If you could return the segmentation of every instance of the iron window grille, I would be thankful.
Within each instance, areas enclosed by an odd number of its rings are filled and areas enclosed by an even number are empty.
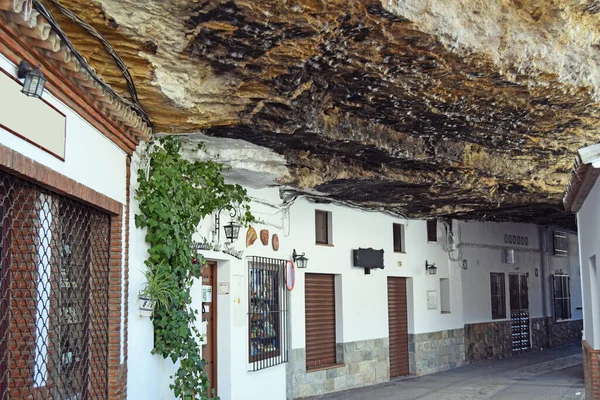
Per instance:
[[[505,273],[490,273],[491,293],[492,319],[506,319],[506,298]]]
[[[552,274],[553,293],[554,313],[555,321],[566,320],[571,319],[571,305],[570,282],[570,277],[566,274]]]
[[[0,171],[0,400],[25,398],[70,400],[107,398],[108,362],[108,293],[110,221],[109,216],[73,200],[4,173]]]
[[[568,240],[566,232],[555,231],[553,234],[554,250],[554,256],[568,256]]]
[[[250,257],[249,264],[249,311],[248,315],[249,323],[249,361],[254,372],[287,362],[288,358],[287,298],[286,286],[284,280],[284,275],[286,260],[261,257]]]

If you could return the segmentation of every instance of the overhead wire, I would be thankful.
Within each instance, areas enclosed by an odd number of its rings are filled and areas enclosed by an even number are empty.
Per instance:
[[[64,7],[57,0],[47,0],[69,19],[82,27],[87,32],[99,41],[114,61],[117,67],[121,72],[127,84],[131,99],[126,98],[116,92],[98,76],[78,50],[76,49],[58,23],[51,11],[47,8],[38,0],[31,0],[33,6],[49,23],[57,34],[69,49],[82,66],[90,75],[103,89],[123,102],[136,111],[136,112],[153,130],[153,125],[148,115],[143,109],[139,101],[134,81],[125,63],[115,50],[113,46],[94,28],[71,11]]]

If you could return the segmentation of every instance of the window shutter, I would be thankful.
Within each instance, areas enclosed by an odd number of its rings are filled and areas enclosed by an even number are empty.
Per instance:
[[[430,242],[437,242],[437,220],[427,220],[427,241]]]
[[[306,368],[308,370],[335,364],[336,362],[336,339],[335,316],[335,288],[334,275],[326,274],[311,274],[307,273],[305,276],[305,312],[306,344]]]

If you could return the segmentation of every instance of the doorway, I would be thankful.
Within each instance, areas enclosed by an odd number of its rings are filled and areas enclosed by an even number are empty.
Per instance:
[[[396,277],[388,277],[387,285],[388,287],[388,310],[389,334],[390,379],[401,376],[409,375],[408,338],[407,294],[406,285],[406,278]]]
[[[210,385],[211,392],[214,391],[214,396],[217,396],[217,292],[216,288],[217,280],[217,263],[209,261],[202,269],[202,321],[206,329],[206,338],[202,347],[202,357],[205,361],[204,371],[206,371]]]
[[[511,313],[511,317],[512,349],[513,353],[517,353],[530,350],[530,321],[529,314],[528,291],[527,276],[524,274],[509,274],[510,309]]]

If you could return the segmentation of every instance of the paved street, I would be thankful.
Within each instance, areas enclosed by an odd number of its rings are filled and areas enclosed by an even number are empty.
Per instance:
[[[412,399],[435,400],[457,400],[480,399],[510,400],[521,399],[533,400],[584,399],[584,389],[581,345],[576,345],[524,355],[505,360],[477,363],[453,370],[420,377],[410,377],[396,380],[385,384],[311,398],[315,400],[407,400]]]

